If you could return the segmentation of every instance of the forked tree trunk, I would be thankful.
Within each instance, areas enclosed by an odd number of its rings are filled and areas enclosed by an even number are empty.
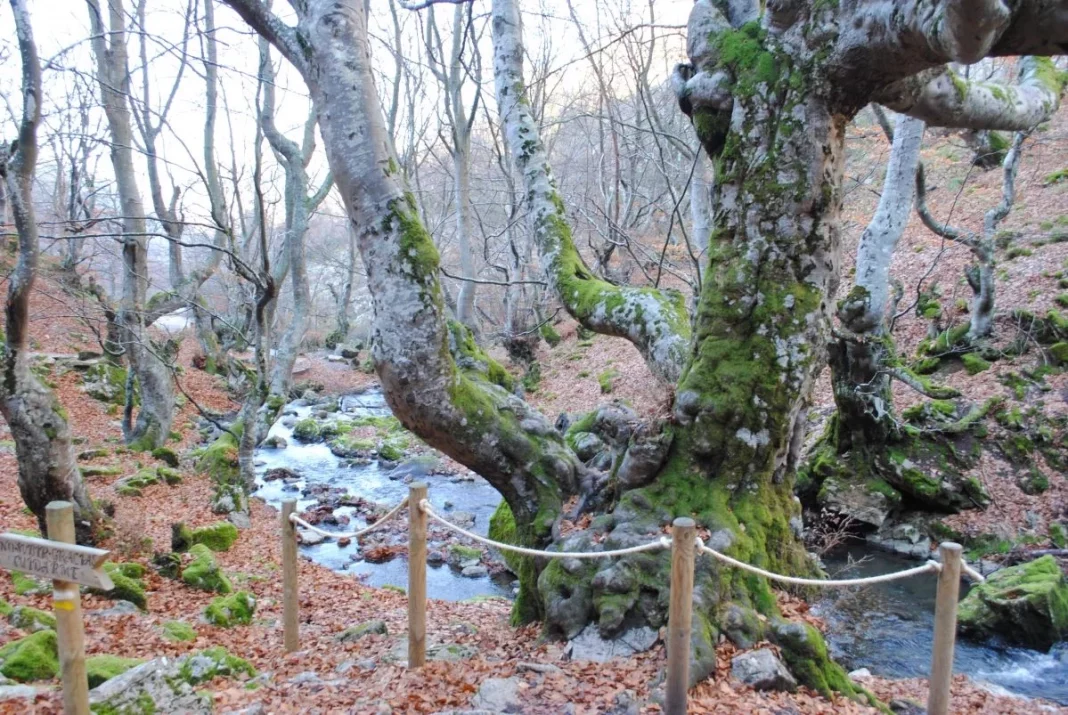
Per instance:
[[[694,4],[684,99],[706,151],[715,158],[717,183],[710,257],[691,334],[681,295],[603,283],[585,267],[575,248],[526,94],[519,12],[514,0],[494,0],[492,14],[497,101],[528,205],[533,231],[550,283],[568,310],[591,328],[632,339],[661,378],[678,381],[671,425],[649,427],[660,444],[671,444],[664,461],[639,484],[627,484],[618,498],[595,490],[607,481],[586,471],[544,417],[488,379],[497,371],[478,369],[491,361],[465,340],[463,327],[446,325],[436,252],[396,171],[369,65],[365,4],[360,0],[311,0],[299,6],[297,27],[288,27],[256,0],[225,0],[287,55],[309,83],[331,165],[351,220],[358,230],[375,312],[374,359],[390,405],[401,421],[429,443],[478,472],[504,495],[522,543],[557,543],[569,549],[614,548],[649,542],[676,516],[694,516],[716,546],[743,560],[784,573],[815,572],[797,535],[793,477],[804,433],[803,405],[824,357],[831,301],[839,273],[839,219],[845,126],[877,88],[947,61],[973,61],[1006,37],[1004,45],[1054,48],[1014,25],[1019,17],[1053,12],[1022,2],[991,28],[973,28],[969,13],[950,13],[947,22],[887,1],[901,13],[880,13],[868,5],[774,3],[760,19],[756,3],[730,2],[727,16],[706,0]],[[612,562],[563,560],[521,566],[518,618],[544,617],[548,630],[572,636],[592,622],[610,636],[632,623],[664,624],[669,559],[644,553]],[[696,576],[692,675],[699,678],[712,672],[720,627],[740,642],[766,635],[756,611],[775,617],[775,600],[765,581],[701,561]],[[854,690],[809,628],[772,624],[789,661],[812,688]],[[578,492],[604,511],[588,528],[557,538],[563,499]],[[1011,116],[1013,105],[989,93],[988,115]],[[930,51],[917,55],[913,35],[930,38]],[[915,103],[926,115],[938,111],[927,95]],[[923,95],[924,84],[896,89]]]
[[[76,462],[67,414],[52,391],[44,385],[30,369],[29,330],[31,293],[35,282],[39,251],[38,231],[32,195],[32,186],[38,151],[37,132],[41,117],[42,92],[40,67],[29,14],[24,0],[11,0],[22,63],[23,112],[14,156],[8,157],[6,149],[0,152],[0,178],[10,202],[18,238],[18,256],[15,271],[10,275],[5,312],[6,343],[2,355],[0,382],[0,408],[14,439],[18,464],[18,486],[24,502],[37,518],[42,535],[47,533],[45,507],[51,500],[71,501],[75,506],[75,527],[79,543],[92,543],[93,526],[98,516]]]

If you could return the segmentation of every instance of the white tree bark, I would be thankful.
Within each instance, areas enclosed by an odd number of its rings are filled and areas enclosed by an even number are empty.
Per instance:
[[[710,168],[707,156],[702,148],[698,147],[690,190],[690,203],[694,245],[702,256],[708,250],[708,244],[712,229],[711,192],[711,183],[708,173]]]
[[[123,331],[123,349],[140,388],[141,404],[135,424],[132,419],[132,391],[128,390],[124,422],[126,443],[135,448],[150,449],[160,446],[168,437],[174,413],[174,404],[170,373],[153,349],[145,332],[144,305],[148,272],[145,210],[137,183],[133,155],[134,141],[129,107],[130,87],[126,40],[126,20],[122,0],[107,0],[108,17],[107,26],[98,0],[86,0],[93,34],[92,44],[97,66],[97,79],[110,133],[110,150],[123,218],[123,292],[118,321]]]

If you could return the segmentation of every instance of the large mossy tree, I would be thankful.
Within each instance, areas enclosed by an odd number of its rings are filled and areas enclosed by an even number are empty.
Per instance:
[[[677,516],[693,516],[719,547],[746,561],[785,573],[813,573],[796,529],[800,508],[792,493],[805,426],[805,403],[824,358],[840,268],[839,221],[846,125],[871,100],[942,125],[1011,130],[1033,123],[1033,106],[1048,97],[1048,61],[1038,61],[1029,81],[1012,88],[967,83],[945,66],[993,55],[1050,55],[1064,50],[1068,30],[1056,20],[1060,4],[1046,0],[974,0],[846,2],[699,0],[690,16],[687,64],[674,77],[681,104],[715,166],[714,218],[702,288],[693,316],[673,291],[612,285],[587,268],[576,247],[526,95],[520,14],[515,0],[493,0],[492,17],[497,100],[547,278],[569,313],[589,329],[630,339],[657,377],[676,386],[672,420],[656,426],[663,449],[645,479],[619,490],[612,477],[587,468],[547,419],[491,378],[500,368],[465,344],[449,326],[438,277],[439,255],[398,172],[372,75],[363,0],[292,0],[298,24],[286,25],[259,0],[224,0],[296,67],[309,85],[334,178],[356,231],[375,311],[373,357],[390,405],[401,422],[429,443],[482,475],[502,493],[513,518],[497,515],[522,543],[567,548],[614,548],[648,542]],[[562,560],[522,564],[518,619],[544,619],[548,630],[571,636],[593,621],[607,637],[636,623],[661,624],[666,615],[668,558],[643,553],[617,562]],[[695,676],[707,675],[718,631],[741,642],[763,634],[753,610],[771,615],[776,604],[765,581],[702,561],[696,578]],[[821,690],[850,688],[808,632],[785,626],[773,630]],[[564,502],[576,495],[599,512],[588,529],[559,537]]]

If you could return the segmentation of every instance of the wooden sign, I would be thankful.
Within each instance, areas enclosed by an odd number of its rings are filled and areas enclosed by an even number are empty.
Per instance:
[[[109,552],[105,550],[3,532],[0,536],[0,568],[18,571],[49,579],[71,582],[105,590],[115,588],[112,580],[101,568]]]

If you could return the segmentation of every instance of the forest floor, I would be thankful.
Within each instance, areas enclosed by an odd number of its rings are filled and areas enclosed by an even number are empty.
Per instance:
[[[101,616],[116,603],[95,595],[83,595],[88,653],[147,658],[182,655],[218,644],[249,660],[261,675],[250,684],[221,678],[201,686],[211,692],[217,712],[230,712],[261,703],[265,712],[431,713],[467,707],[485,679],[518,677],[524,713],[622,713],[629,698],[641,704],[641,712],[659,712],[647,699],[666,661],[662,643],[642,655],[601,664],[567,660],[564,644],[540,639],[537,627],[511,628],[507,601],[489,599],[474,603],[431,600],[427,610],[430,643],[465,647],[462,660],[434,660],[418,672],[403,668],[407,597],[393,590],[371,588],[354,579],[301,559],[301,651],[283,655],[278,513],[253,499],[250,525],[231,549],[216,556],[236,587],[253,593],[258,603],[252,625],[223,628],[208,625],[200,616],[215,594],[194,590],[149,568],[144,579],[149,600],[145,612]],[[147,487],[141,497],[119,497],[114,482],[156,461],[121,449],[121,430],[115,409],[85,394],[76,371],[51,374],[82,451],[103,448],[107,455],[80,462],[84,466],[111,467],[114,473],[87,479],[93,496],[114,503],[114,534],[105,544],[115,559],[149,564],[154,550],[168,550],[173,521],[197,527],[219,521],[209,508],[211,491],[207,477],[197,474],[189,454],[199,443],[195,408],[186,400],[175,422],[182,483]],[[1059,272],[1068,267],[1068,242],[1053,239],[1068,229],[1068,182],[1050,183],[1044,177],[1063,168],[1068,147],[1068,123],[1064,112],[1031,139],[1020,171],[1018,207],[1004,224],[1030,252],[1002,262],[998,299],[1003,312],[1019,306],[1040,314],[1057,306]],[[543,378],[531,399],[548,414],[584,412],[609,399],[624,400],[642,415],[662,414],[669,408],[671,392],[656,384],[629,342],[605,337],[579,341],[573,325],[562,324],[562,344],[538,349]],[[952,516],[954,527],[966,533],[1041,531],[1068,509],[1068,479],[1048,469],[1050,490],[1030,497],[1015,487],[1011,465],[993,458],[980,464],[979,475],[996,499],[991,509]],[[968,168],[968,151],[956,137],[933,137],[925,151],[934,215],[974,228],[1000,191],[1000,173]],[[859,713],[876,711],[841,698],[831,701],[803,689],[795,694],[755,692],[730,677],[731,644],[721,645],[716,676],[691,691],[691,713]],[[944,245],[913,220],[895,257],[893,272],[906,286],[906,305],[922,276],[943,286],[946,325],[967,317],[957,298],[968,298],[962,279],[967,250]],[[850,280],[852,248],[875,204],[888,147],[875,126],[852,129],[844,225],[844,281]],[[33,306],[33,348],[45,355],[95,348],[93,328],[77,316],[96,316],[95,307],[68,297],[50,276],[37,284]],[[954,713],[1033,713],[1045,704],[994,694],[961,676],[954,683]],[[188,339],[178,357],[182,389],[199,404],[220,412],[238,409],[221,379],[190,367],[193,340]],[[1038,358],[1032,353],[971,377],[957,366],[945,368],[935,377],[961,390],[967,400],[978,402],[993,394],[1012,394],[997,378],[1005,371],[1018,371]],[[3,529],[36,529],[36,522],[23,508],[16,484],[17,469],[11,441],[0,441],[0,524]],[[375,379],[317,353],[301,378],[325,383],[337,395],[372,383]],[[42,684],[33,701],[0,701],[0,712],[61,712],[57,683]],[[926,700],[925,681],[872,678],[864,683],[880,697]],[[900,319],[895,335],[900,351],[910,354],[926,333],[927,323],[909,311]],[[1041,406],[1051,414],[1068,413],[1068,375],[1049,375]],[[16,594],[10,577],[0,574],[0,600],[50,610],[50,594]],[[342,644],[336,636],[347,627],[377,619],[385,622],[387,632]],[[179,643],[166,638],[163,624],[182,620],[195,630],[196,639]],[[812,413],[825,416],[832,404],[826,374],[817,385]],[[810,619],[804,603],[780,593],[785,614]],[[0,620],[0,645],[25,634]],[[904,390],[897,395],[899,409],[917,398]],[[608,371],[612,388],[606,395],[599,379]],[[0,440],[11,440],[5,426],[0,426]],[[998,331],[1011,332],[1012,326],[1002,320]]]

